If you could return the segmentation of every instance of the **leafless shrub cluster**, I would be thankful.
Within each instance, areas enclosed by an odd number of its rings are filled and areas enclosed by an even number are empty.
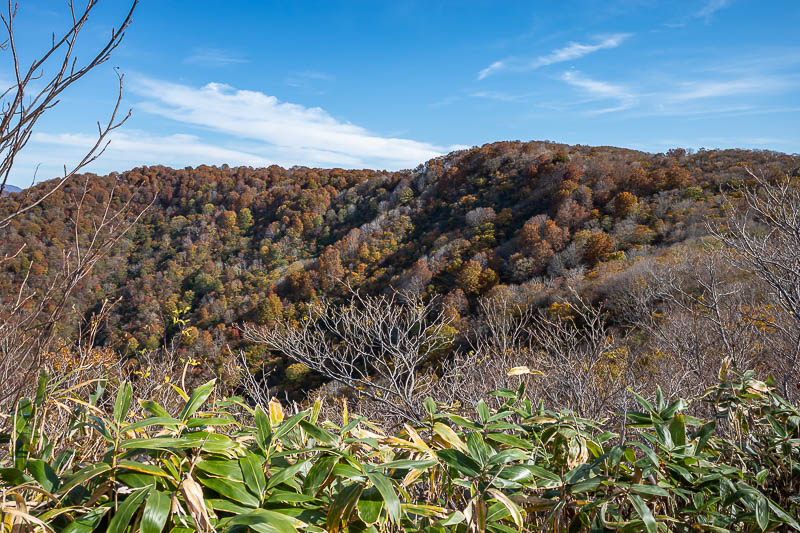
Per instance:
[[[416,295],[397,293],[374,297],[353,292],[349,305],[340,307],[332,305],[325,301],[309,306],[309,314],[297,323],[284,319],[271,327],[244,325],[243,330],[245,338],[264,345],[351,389],[358,397],[365,397],[380,405],[386,414],[413,420],[421,413],[423,400],[429,388],[429,374],[420,372],[422,365],[451,343],[453,338],[448,317],[432,302],[424,302]]]
[[[724,225],[710,227],[711,231],[722,244],[725,257],[733,264],[750,273],[768,287],[770,303],[782,310],[779,318],[767,323],[773,339],[781,339],[784,346],[776,361],[782,375],[784,394],[789,395],[792,380],[800,388],[798,374],[800,363],[800,179],[796,176],[783,175],[773,181],[746,168],[753,185],[740,190],[742,208],[738,209],[732,206]]]

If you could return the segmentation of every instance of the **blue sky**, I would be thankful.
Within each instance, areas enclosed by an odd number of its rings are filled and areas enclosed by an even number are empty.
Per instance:
[[[142,0],[124,42],[110,61],[68,91],[42,123],[18,162],[11,182],[28,185],[38,164],[38,180],[54,177],[65,164],[75,163],[114,104],[117,66],[125,75],[125,106],[133,108],[132,118],[114,136],[110,148],[90,170],[103,173],[152,163],[180,167],[206,164],[408,168],[453,149],[501,140],[551,140],[573,144],[613,145],[658,152],[674,147],[738,147],[800,152],[800,35],[797,31],[800,3],[795,0],[601,1],[534,2],[530,1],[276,1]],[[21,0],[17,31],[19,46],[30,57],[45,46],[50,32],[67,24],[66,1]],[[112,25],[123,17],[127,1],[103,0],[86,30],[79,51],[81,56],[102,43]],[[8,54],[2,53],[1,82],[10,78]]]

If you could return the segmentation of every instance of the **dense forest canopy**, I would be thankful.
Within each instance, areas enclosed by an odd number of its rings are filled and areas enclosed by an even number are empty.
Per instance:
[[[695,153],[677,149],[659,155],[611,147],[570,146],[548,142],[499,142],[440,156],[412,170],[396,172],[342,169],[219,167],[202,166],[195,168],[140,167],[127,172],[72,180],[33,210],[2,229],[0,255],[18,255],[3,264],[0,292],[10,296],[27,276],[29,286],[43,292],[74,240],[76,222],[86,240],[109,203],[118,208],[131,201],[132,213],[147,208],[141,219],[72,291],[70,305],[78,314],[58,325],[65,338],[75,334],[106,301],[114,304],[96,335],[96,342],[126,357],[166,348],[213,365],[230,354],[226,347],[243,348],[255,359],[270,358],[274,380],[284,381],[287,361],[242,341],[238,323],[269,324],[278,319],[301,320],[309,304],[323,298],[342,301],[353,289],[377,295],[392,287],[428,298],[436,297],[457,316],[454,326],[463,332],[477,313],[477,300],[483,296],[512,295],[515,301],[542,307],[550,304],[572,286],[595,302],[608,297],[623,274],[640,262],[708,234],[707,223],[721,217],[725,198],[746,182],[745,166],[770,175],[798,174],[799,157],[766,151],[702,150]],[[0,208],[6,213],[48,189],[46,182],[3,199]],[[80,213],[74,198],[83,195]]]

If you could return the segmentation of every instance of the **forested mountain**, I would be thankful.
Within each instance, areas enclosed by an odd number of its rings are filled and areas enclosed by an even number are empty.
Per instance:
[[[660,155],[610,147],[570,146],[548,142],[499,142],[433,159],[415,169],[400,172],[304,168],[197,167],[178,170],[160,166],[137,168],[124,173],[73,180],[0,232],[0,255],[16,256],[1,265],[0,294],[13,295],[27,275],[29,287],[43,291],[62,264],[64,251],[75,250],[75,220],[83,247],[109,204],[117,210],[130,201],[128,217],[147,209],[136,224],[74,289],[69,303],[87,322],[106,300],[114,305],[97,332],[96,342],[126,357],[168,346],[183,354],[211,362],[229,356],[225,346],[246,349],[252,356],[262,352],[242,341],[237,323],[268,324],[279,318],[303,319],[308,303],[327,296],[335,301],[354,289],[371,295],[385,292],[392,287],[430,297],[440,296],[461,332],[468,330],[480,296],[502,294],[538,307],[549,305],[570,285],[593,301],[609,298],[623,274],[643,259],[659,257],[684,242],[692,242],[707,233],[707,223],[719,218],[726,194],[735,197],[746,176],[743,166],[771,175],[797,175],[800,158],[774,152],[733,150],[688,152],[678,149]],[[8,212],[48,189],[45,182],[23,193],[2,198],[1,211]],[[78,320],[58,325],[64,336],[74,334],[81,325]],[[284,361],[274,359],[275,375],[283,378]]]

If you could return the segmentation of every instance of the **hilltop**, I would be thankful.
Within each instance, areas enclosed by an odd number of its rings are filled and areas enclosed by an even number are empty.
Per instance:
[[[394,288],[441,300],[457,316],[455,323],[461,332],[468,330],[481,297],[502,294],[535,307],[548,306],[572,286],[593,301],[612,298],[622,274],[644,259],[657,257],[707,234],[707,223],[720,217],[723,196],[745,183],[744,166],[769,174],[797,174],[800,158],[770,151],[718,150],[653,154],[612,147],[571,146],[547,142],[497,142],[433,159],[414,169],[399,172],[308,168],[202,166],[195,168],[144,167],[105,176],[88,175],[72,181],[32,211],[14,220],[0,237],[0,254],[10,255],[25,244],[18,256],[3,265],[0,294],[11,295],[30,269],[32,286],[43,289],[62,263],[62,252],[71,248],[75,233],[69,221],[78,214],[72,201],[86,190],[80,225],[88,229],[101,218],[107,203],[118,208],[130,200],[133,213],[149,207],[139,222],[79,283],[69,302],[87,320],[106,300],[115,304],[97,333],[96,342],[126,355],[173,346],[179,353],[212,362],[228,356],[225,346],[242,347],[254,356],[263,353],[241,341],[237,323],[269,324],[278,318],[302,318],[308,303],[324,297],[340,302],[350,288],[374,295]],[[284,380],[285,361],[272,358],[275,379]],[[58,326],[65,336],[75,333],[78,321]],[[17,197],[3,197],[0,210],[13,209]],[[32,196],[47,189],[46,182],[31,189]]]

